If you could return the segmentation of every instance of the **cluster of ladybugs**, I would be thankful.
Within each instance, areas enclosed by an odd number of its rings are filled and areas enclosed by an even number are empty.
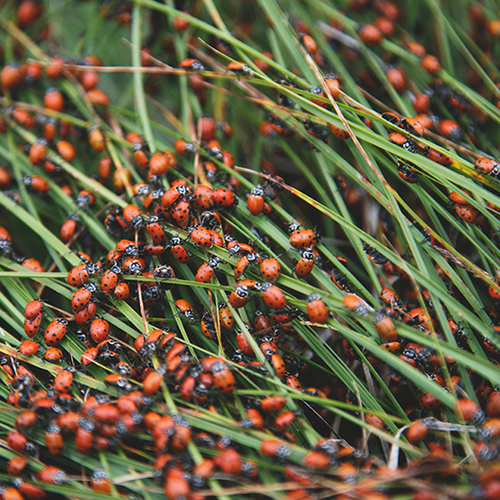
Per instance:
[[[66,283],[74,289],[70,311],[61,311],[60,318],[48,314],[49,304],[37,299],[27,303],[24,312],[24,332],[29,338],[18,347],[22,357],[3,356],[0,365],[11,389],[6,401],[17,410],[14,428],[6,436],[7,445],[16,455],[6,466],[13,483],[0,489],[1,500],[44,499],[43,483],[61,484],[70,479],[64,470],[51,464],[40,468],[37,459],[57,456],[74,447],[81,454],[107,450],[114,446],[143,448],[156,454],[154,465],[168,499],[205,498],[197,492],[217,473],[237,483],[259,480],[258,465],[226,435],[193,431],[186,416],[166,411],[156,397],[167,386],[180,407],[192,405],[217,413],[218,398],[231,397],[242,374],[258,385],[263,378],[272,376],[308,396],[342,399],[357,405],[357,395],[340,386],[301,387],[308,379],[308,365],[292,353],[300,343],[292,323],[297,319],[320,325],[327,323],[330,311],[319,295],[311,294],[301,310],[289,306],[286,295],[276,283],[282,270],[279,259],[259,253],[260,241],[270,248],[269,237],[252,227],[253,245],[231,237],[230,216],[238,201],[239,180],[230,173],[236,162],[216,138],[217,132],[228,138],[234,133],[230,124],[203,115],[199,120],[200,145],[178,139],[173,150],[150,152],[140,135],[127,134],[138,173],[145,181],[132,185],[130,171],[117,168],[111,180],[118,193],[130,188],[134,203],[108,210],[103,224],[118,243],[97,261],[78,251],[82,263],[69,270]],[[300,484],[284,497],[288,500],[310,499],[322,473],[335,466],[342,492],[348,487],[354,495],[384,500],[390,496],[376,487],[392,474],[375,459],[337,439],[321,439],[314,448],[302,453],[300,466],[290,466],[299,448],[295,424],[302,413],[287,409],[287,398],[275,395],[262,398],[239,396],[244,407],[237,425],[249,432],[262,432],[259,453],[277,460],[286,481]],[[443,479],[459,475],[446,446],[437,441],[443,430],[476,432],[472,453],[485,466],[498,460],[500,431],[500,392],[475,373],[474,385],[480,405],[460,397],[456,410],[470,426],[453,428],[430,418],[420,418],[424,412],[438,410],[442,403],[430,393],[418,394],[419,407],[406,389],[412,385],[400,373],[390,370],[391,390],[413,421],[404,434],[411,445],[426,444],[431,452],[409,464],[409,473]],[[418,306],[407,275],[369,245],[364,246],[367,256],[389,276],[398,276],[407,301],[401,300],[393,289],[383,288],[380,298],[387,305],[374,313],[373,322],[383,347],[445,387],[442,360],[430,348],[399,338],[396,319],[424,332],[440,332],[428,293],[422,292],[428,312]],[[416,118],[402,118],[389,112],[381,116],[390,123],[389,140],[412,153],[421,154],[445,167],[452,164],[451,158],[417,142],[428,129],[456,142],[464,135],[455,120],[437,118],[441,104],[455,117],[464,113],[477,128],[487,122],[468,101],[436,79],[429,88],[412,96]],[[117,314],[116,306],[122,300],[151,317],[165,318],[165,292],[175,291],[176,274],[206,285],[216,277],[228,288],[228,299],[210,311],[179,297],[171,306],[182,318],[184,329],[199,329],[212,352],[219,346],[221,355],[198,358],[179,337],[161,321],[150,320],[154,330],[133,337],[112,331],[108,320],[98,315],[111,305],[111,314]],[[77,153],[69,138],[82,132],[69,123],[14,107],[5,109],[5,119],[37,132],[42,139],[22,148],[33,168],[41,167],[82,210],[89,210],[96,204],[95,194],[85,189],[75,195],[60,167],[46,157],[50,148],[71,164]],[[393,34],[400,7],[387,0],[355,0],[348,6],[354,10],[373,8],[379,15],[373,25],[361,24],[356,34],[367,45],[374,46]],[[299,256],[292,268],[296,278],[305,279],[321,264],[317,231],[289,223],[289,245]],[[44,73],[50,81],[62,76],[77,78],[89,102],[103,107],[110,99],[96,88],[100,77],[96,71],[67,71],[66,62],[100,65],[101,61],[90,55],[80,62],[55,57]],[[271,174],[249,192],[245,207],[252,216],[274,216],[271,201],[276,201],[284,180]],[[6,64],[0,73],[1,90],[15,92],[19,87],[39,82],[44,74],[39,64]],[[331,280],[346,293],[343,302],[358,320],[372,313],[340,270],[348,261],[342,257],[331,272]],[[184,159],[199,153],[201,184],[178,178],[165,188],[164,177]],[[60,228],[60,239],[70,247],[77,240],[85,249],[93,246],[78,217],[70,213]],[[492,466],[477,477],[480,487],[470,498],[497,499],[500,486],[498,471]],[[9,231],[0,227],[0,250],[34,272],[45,271],[37,259],[17,257]],[[449,196],[458,215],[469,224],[479,222],[468,193],[453,193]],[[430,75],[437,75],[441,64],[419,44],[408,39],[404,43]],[[17,14],[19,27],[27,28],[43,13],[35,0],[21,0]],[[112,372],[103,378],[107,390],[86,391],[79,372],[90,375],[97,366]],[[307,26],[299,22],[300,42],[322,68],[323,57]],[[125,24],[131,23],[130,2],[105,2],[106,14]],[[274,114],[260,126],[262,134],[290,136],[294,131]],[[51,85],[42,98],[45,108],[60,112],[67,106],[63,94]],[[35,356],[49,362],[56,375],[51,380],[27,369],[23,362]],[[92,490],[111,494],[116,487],[103,470],[96,470],[89,480]],[[408,183],[419,182],[419,162],[398,161],[398,175]],[[42,195],[50,191],[49,182],[35,173],[20,179],[25,188]],[[397,92],[404,92],[408,83],[401,67],[387,67],[387,77]],[[190,73],[190,83],[199,85],[204,65],[191,57],[178,65]],[[478,173],[498,178],[500,167],[494,159],[478,158],[474,167]],[[96,125],[88,130],[88,141],[94,152],[105,152],[107,139]],[[113,160],[106,155],[99,160],[96,177],[104,184],[111,179]],[[67,357],[65,337],[75,341],[73,331],[85,348],[78,361]],[[463,394],[462,382],[453,358],[444,357],[456,394]],[[302,124],[311,135],[328,143],[328,130],[307,119]],[[233,61],[226,68],[240,77],[251,78],[255,75],[249,65]],[[466,333],[451,318],[448,323],[459,347],[468,349]],[[325,83],[335,99],[340,93],[340,77],[326,72]],[[237,330],[231,309],[244,309],[249,322]],[[413,484],[414,500],[434,500],[434,494]],[[327,107],[326,96],[320,87],[312,87],[313,103]],[[202,449],[204,458],[195,463],[186,449],[191,442]],[[359,355],[345,338],[341,346],[348,359],[359,359]],[[374,427],[386,427],[383,418],[366,414],[365,421]],[[496,348],[484,339],[484,344],[494,363],[500,356]],[[0,168],[0,184],[3,189],[12,182],[7,171]],[[347,131],[331,125],[335,137],[348,139]],[[292,108],[295,104],[284,94],[279,96],[280,105]],[[335,180],[344,197],[348,190],[340,175]],[[268,313],[247,306],[254,298]],[[359,479],[360,473],[371,473],[376,482]],[[330,415],[313,406],[313,410],[322,420]],[[370,87],[371,75],[362,73],[362,82]],[[255,61],[261,71],[268,71],[264,60]],[[491,299],[500,300],[500,294],[491,286]],[[186,29],[187,24],[176,20],[176,30]],[[374,367],[380,362],[363,351]],[[474,133],[468,128],[467,137],[474,143]],[[8,194],[19,202],[16,192]],[[490,33],[497,27],[489,22]]]

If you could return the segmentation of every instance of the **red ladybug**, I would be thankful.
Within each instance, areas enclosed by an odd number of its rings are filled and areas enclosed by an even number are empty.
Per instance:
[[[500,164],[495,160],[488,158],[480,158],[476,160],[474,165],[474,169],[482,174],[492,175],[494,177],[498,177],[500,173]]]
[[[88,304],[93,298],[93,294],[96,289],[95,285],[86,285],[78,289],[73,296],[71,302],[72,308],[74,312],[78,312],[88,305]]]
[[[65,335],[67,330],[68,321],[63,318],[57,318],[50,323],[46,329],[44,336],[45,342],[47,346],[52,346],[57,345],[61,342]]]
[[[230,370],[227,366],[225,362],[217,360],[213,365],[211,370],[213,382],[214,387],[221,393],[225,395],[229,395],[233,392],[235,385],[235,381],[234,376]]]
[[[215,269],[217,269],[220,259],[217,257],[211,257],[208,262],[201,265],[197,272],[195,277],[195,281],[202,283],[208,283],[213,276]]]
[[[66,370],[62,370],[64,371],[59,372],[54,379],[54,388],[58,394],[64,393],[68,393],[71,387],[73,379],[73,375],[72,371]]]
[[[238,61],[231,61],[227,66],[227,70],[231,71],[236,74],[240,76],[244,76],[250,78],[254,77],[254,73],[253,71],[248,65]]]
[[[63,451],[64,447],[64,443],[60,427],[55,424],[51,424],[45,433],[45,443],[47,447],[50,454],[55,455],[60,455]]]
[[[33,320],[28,320],[27,318],[24,322],[24,330],[26,334],[27,334],[29,338],[33,338],[38,332],[40,327],[43,316],[40,312]]]
[[[228,331],[233,329],[234,323],[234,317],[229,308],[225,302],[220,302],[218,308],[219,318],[220,324],[223,329]]]
[[[178,234],[176,234],[171,238],[169,247],[174,257],[178,262],[185,263],[189,262],[190,258],[190,253],[181,245],[181,240]]]
[[[109,336],[109,329],[110,331],[109,323],[105,320],[101,318],[97,318],[92,321],[89,330],[89,332],[94,342],[99,343],[108,338]]]
[[[316,323],[323,324],[327,322],[328,316],[328,309],[325,304],[320,298],[318,294],[310,294],[307,305],[307,312],[310,320]]]
[[[38,343],[30,340],[26,340],[19,345],[19,351],[22,355],[27,356],[31,356],[35,355],[38,351],[40,347]]]
[[[164,245],[166,241],[166,235],[162,227],[159,223],[159,216],[153,216],[148,219],[146,226],[146,230],[151,238],[155,245]]]
[[[87,264],[81,264],[72,268],[68,273],[67,279],[67,283],[71,286],[80,287],[87,282],[90,277],[89,269]]]
[[[203,71],[206,69],[205,68],[201,62],[196,59],[188,58],[189,59],[185,59],[180,62],[179,67],[180,68],[187,70],[196,71]]]
[[[235,196],[233,192],[228,189],[224,188],[217,188],[212,193],[212,198],[215,204],[225,208],[231,208],[237,205],[238,201]]]
[[[286,398],[281,396],[270,396],[263,399],[260,404],[263,411],[267,413],[276,413],[282,410],[286,404]]]
[[[43,303],[40,299],[36,299],[29,302],[28,303],[25,307],[24,311],[24,315],[27,320],[32,320],[36,318],[39,314],[43,313]]]
[[[319,238],[317,233],[313,230],[307,229],[297,229],[292,231],[290,235],[290,245],[298,250],[301,250],[314,247],[317,243]]]
[[[234,291],[232,291],[229,297],[229,302],[233,308],[239,308],[243,307],[247,304],[250,297],[249,290],[248,286],[241,285],[236,287]]]
[[[274,285],[267,283],[262,288],[263,293],[262,298],[265,304],[272,309],[279,310],[283,310],[286,306],[286,299],[284,294],[279,288]]]
[[[278,260],[274,258],[266,258],[261,263],[261,272],[264,278],[268,281],[275,281],[279,277],[280,273],[281,267]]]
[[[301,258],[298,260],[294,270],[297,277],[302,279],[307,277],[312,271],[314,267],[315,261],[315,255],[310,249],[300,250]]]
[[[57,361],[63,358],[63,352],[59,349],[54,347],[50,347],[44,354],[44,359],[48,361]]]
[[[260,450],[263,455],[271,457],[285,458],[291,454],[291,450],[284,442],[274,439],[269,439],[262,442],[260,446]]]
[[[191,229],[189,233],[190,237],[196,245],[206,248],[212,247],[214,242],[213,235],[208,229],[202,226],[198,226]]]
[[[120,268],[114,267],[107,270],[103,273],[100,284],[101,292],[107,295],[113,293],[118,283],[119,275],[117,272]]]
[[[198,185],[195,189],[193,195],[193,200],[194,204],[198,206],[201,210],[209,210],[213,205],[212,193],[214,193],[210,187],[203,185]]]
[[[256,186],[258,187],[253,188],[248,197],[247,202],[247,207],[250,213],[255,216],[259,215],[263,211],[264,205],[264,201],[263,194],[264,196],[264,191],[261,186]]]
[[[175,302],[176,307],[183,313],[190,322],[193,322],[195,318],[194,313],[193,307],[191,305],[188,301],[183,299],[180,299]]]
[[[124,282],[121,282],[116,285],[114,292],[115,297],[119,300],[126,300],[129,298],[130,294],[130,290],[128,284]]]

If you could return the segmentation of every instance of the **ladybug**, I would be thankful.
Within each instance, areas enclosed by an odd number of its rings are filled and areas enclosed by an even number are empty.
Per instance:
[[[435,162],[447,167],[451,166],[453,162],[452,158],[432,148],[428,148],[430,149],[426,150],[425,157]]]
[[[298,260],[294,270],[297,277],[302,279],[307,277],[312,271],[314,267],[315,261],[315,256],[311,249],[305,249],[300,251],[301,258]]]
[[[308,229],[296,229],[290,233],[290,245],[298,250],[302,250],[309,249],[313,247],[318,243],[319,237],[318,233],[316,231]]]
[[[349,132],[343,128],[335,125],[334,124],[330,124],[330,128],[334,136],[340,139],[345,140],[349,138],[350,136]]]
[[[500,164],[495,160],[487,158],[478,158],[474,164],[474,169],[482,174],[490,175],[496,178],[500,175]]]
[[[30,271],[35,272],[45,272],[44,268],[40,263],[39,261],[33,258],[22,258],[17,262],[20,262],[22,266],[23,267]]]
[[[475,425],[479,425],[483,421],[485,417],[484,412],[480,408],[477,403],[469,399],[458,399],[458,400],[455,406],[455,410],[459,416],[461,420],[464,420],[466,422],[471,422]]]
[[[374,324],[377,331],[381,338],[387,342],[393,343],[398,337],[397,331],[393,321],[385,314],[378,314],[374,319]]]
[[[45,443],[47,447],[50,454],[55,455],[60,455],[63,451],[64,447],[64,443],[60,427],[55,424],[51,424],[45,433]]]
[[[198,206],[201,210],[208,210],[212,207],[213,203],[212,196],[212,190],[210,187],[203,185],[197,185],[193,193],[193,203]]]
[[[195,320],[194,312],[193,308],[190,303],[186,300],[182,299],[178,299],[175,303],[176,307],[180,310],[189,321],[192,322]]]
[[[35,166],[41,163],[45,158],[47,143],[46,139],[40,139],[33,143],[29,152],[29,161]]]
[[[235,385],[235,380],[233,374],[227,366],[224,361],[216,361],[213,365],[211,371],[213,380],[213,384],[217,391],[224,395],[228,395],[232,393],[234,389]]]
[[[386,112],[381,115],[381,118],[385,120],[394,125],[399,126],[401,121],[399,117],[394,113],[390,112]],[[388,127],[387,127],[386,128],[388,131],[392,129]]]
[[[344,306],[362,316],[367,315],[368,310],[368,306],[366,302],[355,294],[346,294],[342,301]]]
[[[441,68],[440,62],[439,61],[435,56],[431,55],[426,55],[421,59],[420,63],[421,65],[424,70],[432,75],[437,75],[439,72]]]
[[[37,175],[32,175],[30,176],[23,176],[20,180],[31,192],[35,191],[42,194],[46,193],[51,189],[47,181],[41,177]]]
[[[149,169],[149,161],[148,152],[142,143],[136,143],[133,149],[133,157],[137,165],[140,169],[145,170]]]
[[[322,324],[326,323],[328,316],[328,309],[325,304],[320,298],[318,294],[310,294],[307,304],[307,313],[309,317],[310,321],[317,323]]]
[[[218,307],[219,319],[220,324],[223,329],[228,331],[233,329],[234,323],[234,317],[229,308],[225,302],[221,302]]]
[[[48,361],[57,361],[63,358],[63,352],[59,349],[54,347],[50,347],[52,348],[47,349],[44,354],[44,359]]]
[[[166,235],[164,231],[159,222],[159,216],[153,216],[148,219],[146,226],[146,230],[152,241],[156,245],[164,245],[166,242]]]
[[[241,278],[250,262],[248,257],[252,256],[257,257],[257,254],[249,254],[249,256],[242,256],[237,263],[234,268],[234,275],[235,279],[239,280]],[[252,260],[255,261],[255,258]]]
[[[330,459],[327,454],[322,452],[313,450],[309,452],[303,457],[302,462],[305,466],[314,469],[322,469],[328,467],[330,464]]]
[[[27,334],[29,338],[33,338],[38,332],[40,327],[43,316],[40,312],[36,317],[32,320],[25,319],[24,324],[24,330],[26,334]]]
[[[201,322],[201,329],[204,336],[210,340],[216,340],[217,330],[216,332],[215,324],[213,318],[208,314],[210,313],[204,313]]]
[[[318,51],[317,43],[315,41],[310,35],[304,34],[302,33],[300,37],[301,41],[308,53],[312,56],[314,56]]]
[[[217,257],[212,256],[207,263],[202,264],[197,271],[195,277],[195,281],[202,283],[208,283],[213,276],[215,269],[217,269],[220,259]]]
[[[11,476],[18,477],[16,476],[21,476],[27,465],[27,460],[23,457],[17,456],[11,459],[10,459],[7,465],[7,473]],[[4,498],[9,498],[8,496],[6,497],[3,489]]]
[[[93,299],[93,294],[96,290],[95,285],[91,284],[89,285],[87,284],[77,290],[73,296],[71,302],[72,308],[75,313],[78,312],[87,306],[89,302]]]
[[[239,76],[244,76],[250,78],[254,77],[254,73],[253,71],[248,65],[238,61],[231,61],[227,66],[227,70],[232,72]]]
[[[118,283],[119,275],[121,271],[117,266],[113,266],[112,268],[105,271],[102,276],[100,284],[101,292],[106,295],[113,293]]]
[[[196,59],[190,58],[181,61],[179,65],[179,68],[184,69],[190,71],[203,71],[206,69],[205,68],[201,62]]]
[[[261,453],[266,456],[272,457],[285,458],[291,454],[291,450],[284,442],[274,439],[269,439],[261,442],[260,449]]]
[[[380,292],[379,296],[382,300],[392,308],[401,308],[402,304],[398,295],[397,295],[395,291],[389,288],[383,288]]]
[[[420,403],[421,407],[427,410],[437,410],[441,408],[443,404],[441,401],[436,398],[437,397],[432,394],[433,393],[427,392],[420,398]]]
[[[302,391],[302,387],[298,379],[298,378],[293,375],[288,375],[285,381],[287,386],[293,389],[300,391]]]
[[[270,360],[271,364],[273,367],[275,371],[277,376],[281,379],[285,377],[286,373],[286,368],[285,361],[282,359],[283,358],[276,353],[271,355]]]
[[[262,286],[262,299],[266,305],[272,309],[279,310],[283,310],[286,306],[286,299],[284,294],[279,288],[274,285],[267,283]]]
[[[266,258],[261,263],[261,272],[263,277],[268,281],[273,282],[279,277],[280,273],[281,267],[278,260],[274,258]]]
[[[263,211],[264,207],[264,201],[263,194],[264,196],[264,191],[261,186],[256,186],[258,187],[253,188],[249,195],[247,199],[247,207],[250,213],[255,216],[259,215]]]
[[[363,249],[369,259],[376,264],[383,265],[388,259],[383,255],[379,252],[370,246],[366,243],[365,243],[363,247]]]
[[[383,34],[377,26],[370,24],[362,24],[357,28],[357,33],[361,40],[367,45],[377,45],[381,42],[383,38]]]
[[[130,294],[130,289],[128,284],[124,282],[119,282],[116,286],[114,290],[114,294],[117,299],[120,300],[126,300],[129,298]]]
[[[111,482],[109,480],[106,471],[103,469],[96,469],[93,473],[90,480],[90,485],[92,490],[104,494],[111,494],[112,492]]]
[[[129,204],[123,208],[123,217],[127,224],[137,229],[142,226],[142,220],[141,213],[138,207],[132,204]]]
[[[78,287],[80,287],[87,282],[90,277],[89,268],[87,264],[79,264],[71,269],[68,273],[67,280],[68,285]]]
[[[189,235],[195,244],[204,248],[209,248],[213,246],[214,241],[213,234],[206,228],[202,226],[197,226],[190,229]]]
[[[455,204],[454,207],[456,212],[462,220],[470,224],[475,224],[478,220],[479,214],[472,206],[468,205],[463,205]]]
[[[174,271],[171,266],[167,265],[158,265],[153,271],[153,276],[157,279],[167,279],[171,280],[176,278]]]
[[[287,427],[293,423],[296,418],[296,414],[294,412],[290,411],[285,411],[287,412],[282,413],[275,418],[274,423],[274,429],[279,432],[280,432],[284,431]]]
[[[190,259],[190,255],[188,251],[182,246],[180,238],[178,234],[174,234],[170,241],[169,247],[174,257],[178,262],[183,263],[187,263]]]
[[[68,370],[64,370],[59,372],[54,379],[54,388],[58,394],[64,393],[68,393],[71,387],[73,379],[73,375],[72,371]]]
[[[239,330],[236,336],[237,345],[239,350],[240,350],[243,355],[252,357],[255,355],[253,349],[250,344],[247,338],[247,337],[243,331]]]
[[[18,431],[13,430],[8,432],[6,440],[9,448],[13,451],[19,453],[26,453],[33,454],[37,451],[34,445],[28,441],[26,437]]]
[[[238,201],[233,192],[228,189],[224,188],[217,188],[212,193],[212,199],[215,204],[225,208],[231,208],[237,205]]]
[[[455,121],[446,119],[447,120],[441,120],[439,127],[440,134],[454,141],[459,141],[461,137],[461,131],[459,125]]]
[[[404,118],[399,124],[399,126],[408,132],[419,137],[423,137],[424,133],[424,129],[421,123],[417,119],[413,118]]]
[[[35,319],[38,315],[43,313],[43,303],[40,299],[36,299],[29,302],[28,303],[25,307],[24,311],[24,315],[27,320],[31,320]]]
[[[78,207],[82,208],[91,207],[95,205],[96,199],[95,195],[91,192],[87,190],[83,190],[79,192],[79,193],[76,200]]]
[[[99,351],[95,346],[84,351],[81,356],[80,361],[82,366],[86,366],[95,361],[99,354]]]
[[[37,342],[29,340],[26,340],[19,345],[19,351],[22,355],[27,356],[31,356],[35,355],[38,351],[40,346]]]
[[[57,318],[50,323],[46,329],[44,336],[45,342],[47,346],[53,346],[59,344],[65,336],[67,329],[68,321],[63,318]]]
[[[175,142],[174,147],[176,153],[182,156],[186,157],[190,156],[196,152],[196,148],[194,144],[190,143],[188,143],[185,141],[181,139],[180,139]]]
[[[179,227],[184,228],[188,224],[191,212],[190,206],[188,201],[184,199],[180,199],[172,206],[169,213]],[[168,214],[163,213],[167,217]]]
[[[229,302],[233,308],[239,308],[244,307],[247,303],[249,299],[249,287],[243,285],[239,285],[241,286],[236,286],[235,290],[232,291],[229,297]]]
[[[101,318],[97,318],[92,321],[89,330],[89,332],[94,342],[99,343],[108,338],[109,334],[109,323],[105,320]]]

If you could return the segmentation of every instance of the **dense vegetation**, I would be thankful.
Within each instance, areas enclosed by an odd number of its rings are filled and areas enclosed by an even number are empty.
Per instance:
[[[494,0],[392,2],[388,0],[104,1],[7,0],[0,2],[0,492],[1,500],[126,497],[135,499],[274,498],[291,500],[328,498],[494,499],[500,498],[500,343],[499,206],[500,70],[500,7]]]

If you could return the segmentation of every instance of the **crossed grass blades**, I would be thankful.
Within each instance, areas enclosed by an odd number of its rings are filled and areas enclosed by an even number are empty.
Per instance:
[[[185,2],[23,2],[2,1],[0,15],[2,53],[1,88],[1,269],[0,474],[2,498],[251,498],[498,498],[498,316],[498,122],[498,6],[493,2],[457,2],[448,10],[435,0],[407,2],[403,7],[389,1]]]

